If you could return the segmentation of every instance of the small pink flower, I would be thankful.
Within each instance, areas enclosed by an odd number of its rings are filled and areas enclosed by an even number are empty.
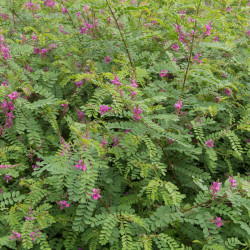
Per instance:
[[[215,36],[214,38],[213,36],[213,41],[216,42],[219,40],[219,37]]]
[[[127,135],[130,131],[131,133],[131,129],[126,129],[126,133]]]
[[[71,205],[66,202],[68,201],[61,201],[60,200],[59,205],[61,205],[60,208],[62,211],[63,207],[68,207]]]
[[[83,120],[85,116],[85,115],[82,111],[78,110],[77,109],[78,117],[82,122]]]
[[[7,184],[9,181],[10,180],[13,178],[9,175],[5,175],[4,179],[6,182]]]
[[[134,108],[134,111],[133,118],[138,121],[142,119],[142,118],[139,114],[143,113],[141,112],[143,111],[139,108]]]
[[[221,227],[223,224],[220,217],[216,217],[216,221],[217,227]]]
[[[87,164],[83,163],[83,160],[79,160],[78,164],[73,166],[78,170],[81,169],[81,170],[86,171],[86,165]]]
[[[2,13],[1,12],[2,19],[5,20],[6,20],[8,16],[6,15],[8,14]]]
[[[177,44],[175,44],[170,47],[172,48],[176,51],[180,50],[179,49],[179,45]]]
[[[84,5],[84,9],[87,14],[88,12],[88,6]]]
[[[116,85],[121,85],[123,84],[119,82],[119,79],[116,75],[114,80],[111,80],[112,83]]]
[[[200,54],[196,53],[194,59],[194,61],[197,61],[199,59],[199,55]]]
[[[178,110],[180,110],[182,107],[182,101],[180,100],[178,100],[177,103],[175,103],[174,107]]]
[[[131,84],[129,85],[136,88],[139,86],[136,84],[136,80],[131,78],[130,81]]]
[[[215,96],[215,102],[218,103],[220,99],[219,98]]]
[[[19,93],[15,91],[16,92],[11,92],[13,93],[8,95],[8,96],[11,100],[15,100],[19,97]]]
[[[75,84],[77,88],[78,88],[83,85],[83,83],[80,79],[80,81],[76,81]]]
[[[205,141],[207,147],[214,147],[214,143],[213,145],[214,141],[211,139],[207,140],[209,141]]]
[[[101,116],[105,113],[112,109],[112,107],[108,107],[107,105],[101,105],[100,108]]]
[[[68,12],[66,8],[66,7],[63,6],[62,8],[62,12],[63,14],[67,14]]]
[[[92,199],[97,200],[97,199],[102,197],[101,196],[99,193],[100,193],[100,189],[93,189],[93,194],[91,194]]]
[[[167,70],[162,70],[160,73],[160,77],[162,78],[166,76],[168,72]]]
[[[33,242],[35,239],[35,237],[37,237],[41,234],[37,234],[37,232],[31,232],[30,236],[32,239]],[[37,231],[40,232],[40,231],[41,230]]]
[[[78,18],[81,14],[81,12],[78,12],[76,14]]]
[[[224,93],[230,96],[231,94],[232,89],[228,88],[230,89],[226,88],[224,89]]]
[[[100,146],[103,147],[108,144],[108,142],[104,140],[101,140],[101,142]]]
[[[217,195],[217,194],[219,191],[222,184],[223,183],[213,182],[213,184],[210,188],[210,189],[212,192],[212,193],[214,196]]]
[[[116,138],[114,138],[113,141],[114,141],[113,146],[114,147],[119,144],[119,140]]]
[[[63,107],[68,108],[68,104],[64,103],[60,105]]]
[[[229,180],[231,183],[232,187],[236,187],[236,180],[235,180],[231,177],[230,176]]]
[[[104,60],[107,64],[111,61],[113,60],[109,57],[111,56],[106,56],[108,57],[104,57]]]
[[[21,234],[17,232],[13,231],[12,230],[12,234],[10,238],[11,240],[15,238],[20,240],[21,238]]]
[[[205,24],[206,31],[206,35],[210,35],[211,29],[213,29],[209,24]]]

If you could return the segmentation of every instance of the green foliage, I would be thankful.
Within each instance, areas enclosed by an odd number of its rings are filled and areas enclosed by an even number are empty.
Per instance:
[[[107,249],[115,250],[154,249],[249,249],[250,224],[249,215],[250,208],[249,161],[250,152],[249,101],[249,29],[248,22],[249,4],[247,0],[205,1],[178,0],[174,1],[152,0],[143,1],[97,0],[93,1],[67,0],[18,0],[12,1],[0,0],[0,215],[0,249],[88,249],[92,250]]]

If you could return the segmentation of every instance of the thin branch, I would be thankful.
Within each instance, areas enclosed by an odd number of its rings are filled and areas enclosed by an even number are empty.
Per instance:
[[[123,33],[122,32],[120,27],[116,16],[113,10],[110,5],[109,0],[106,0],[107,3],[111,13],[115,21],[117,27],[121,36],[123,42],[127,53],[129,58],[130,63],[133,70],[133,77],[135,77],[136,73],[136,72],[133,59],[130,52],[128,48],[128,46]]]
[[[194,31],[192,39],[191,47],[189,56],[188,65],[186,69],[186,70],[183,82],[182,89],[182,93],[184,90],[186,81],[188,72],[189,71],[190,63],[192,58],[192,54],[194,46],[195,35],[197,27],[197,20],[195,20]],[[201,1],[202,0],[200,0],[197,10],[197,15],[198,15],[200,7]]]

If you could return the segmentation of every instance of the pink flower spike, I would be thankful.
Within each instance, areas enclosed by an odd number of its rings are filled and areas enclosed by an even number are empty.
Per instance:
[[[160,77],[162,78],[166,76],[168,72],[167,70],[162,70],[160,73]]]
[[[214,141],[211,139],[207,140],[209,141],[205,141],[207,147],[209,148],[210,147],[214,147],[214,143],[213,145]]]
[[[180,50],[179,49],[179,45],[177,44],[175,44],[170,47],[172,48],[176,51]]]
[[[11,100],[15,100],[19,97],[19,93],[15,91],[16,92],[11,92],[13,93],[8,95],[8,96]]]
[[[112,109],[112,107],[108,107],[107,105],[101,105],[100,108],[101,116],[105,113]]]
[[[100,146],[104,147],[104,146],[108,144],[108,142],[104,140],[101,140],[101,142]]]
[[[226,88],[224,89],[224,93],[230,96],[231,94],[232,89],[228,88],[230,89]]]
[[[219,191],[222,184],[223,183],[213,182],[213,184],[210,188],[210,190],[211,190],[213,195],[216,196]]]
[[[88,6],[84,5],[84,9],[87,14],[88,12]]]
[[[134,79],[130,79],[130,84],[131,82],[130,86],[137,88],[139,86],[136,84],[136,80]]]
[[[220,227],[224,224],[221,222],[221,218],[220,217],[216,217],[217,228],[218,227]]]
[[[209,24],[205,24],[206,31],[206,35],[210,35],[211,29],[213,29]]]
[[[93,194],[91,194],[92,199],[97,200],[97,199],[102,197],[101,196],[99,193],[100,193],[100,189],[93,189]]]
[[[178,100],[177,103],[175,103],[174,107],[178,110],[180,110],[182,107],[182,101],[180,100]]]
[[[21,238],[21,234],[17,232],[13,231],[12,230],[12,234],[10,238],[11,240],[15,238],[20,240]]]
[[[62,7],[62,12],[63,14],[67,14],[68,12],[65,6]]]
[[[114,80],[112,80],[110,81],[114,83],[113,84],[117,85],[121,85],[123,84],[119,82],[119,79],[116,75]]]
[[[60,209],[62,210],[64,206],[67,207],[69,207],[71,205],[66,202],[68,201],[60,201],[59,204],[60,206],[61,204]]]
[[[230,176],[229,180],[231,183],[232,187],[236,187],[236,180],[235,180],[231,177]]]
[[[78,116],[78,120],[79,118],[82,122],[83,120],[85,116],[85,115],[82,111],[78,110],[77,109]]]
[[[213,41],[216,42],[217,42],[219,38],[215,36],[214,38],[213,36]]]
[[[107,64],[111,61],[113,60],[109,57],[111,56],[106,56],[108,57],[104,57],[104,60]]]
[[[9,181],[10,180],[13,178],[9,175],[5,175],[4,179],[6,182],[7,184]]]
[[[75,84],[77,88],[78,88],[83,85],[83,83],[80,79],[80,81],[76,81]]]
[[[142,117],[138,115],[142,113],[142,110],[139,108],[134,108],[134,113],[133,118],[138,121],[142,119]]]

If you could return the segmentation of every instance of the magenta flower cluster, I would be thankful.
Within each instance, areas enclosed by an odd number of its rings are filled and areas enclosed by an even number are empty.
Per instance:
[[[111,61],[112,61],[112,60],[110,56],[106,56],[105,58],[104,56],[104,62],[108,63],[107,64]]]
[[[139,115],[143,112],[142,111],[139,107],[135,107],[137,108],[134,108],[134,111],[133,118],[138,121],[142,119],[143,118]]]
[[[92,199],[97,200],[99,198],[101,198],[100,191],[100,189],[93,189],[93,193],[91,195]]]
[[[21,234],[17,232],[13,231],[12,230],[12,234],[10,238],[11,240],[15,238],[15,239],[19,239],[20,241],[21,237]]]
[[[82,169],[80,170],[86,171],[86,164],[82,161],[84,160],[79,160],[78,164],[74,165],[74,166],[77,170]]]
[[[180,100],[178,100],[177,103],[174,104],[174,107],[178,110],[176,111],[180,111],[180,110],[182,107],[182,101]]]
[[[105,113],[113,109],[111,108],[113,107],[108,107],[108,105],[101,105],[100,108],[101,116]]]
[[[31,232],[30,236],[32,239],[32,243],[34,241],[36,237],[40,237],[38,236],[41,235],[36,232]],[[41,232],[39,229],[38,232]]]
[[[210,147],[214,147],[214,143],[213,145],[214,141],[211,139],[207,140],[209,141],[205,141],[207,147],[209,148]]]
[[[62,147],[63,149],[61,153],[58,155],[62,156],[66,153],[70,152],[70,145],[66,143],[63,143]]]
[[[79,118],[82,122],[84,119],[85,115],[81,110],[77,110],[78,116],[78,120]]]
[[[5,123],[4,128],[11,128],[13,125],[13,119],[15,116],[14,117],[13,112],[15,108],[12,101],[8,101],[4,100],[1,104],[0,102],[0,111],[2,111],[5,115]],[[16,100],[18,97],[19,96],[17,92],[13,92],[12,94],[8,95],[9,98],[13,100]],[[3,129],[0,125],[0,137],[3,132]]]
[[[62,200],[64,201],[59,201],[60,209],[61,211],[64,207],[68,207],[71,205],[66,202],[68,201]]]
[[[233,179],[233,177],[230,177],[229,180],[231,184],[232,187],[236,187],[236,180]]]
[[[78,88],[83,85],[83,83],[81,79],[80,81],[76,81],[75,84],[77,88]]]
[[[115,76],[114,80],[111,80],[111,82],[115,85],[123,85],[121,84],[123,83],[119,82],[119,78],[115,75]]]
[[[10,53],[10,46],[8,46],[5,42],[4,44],[4,39],[2,35],[1,34],[0,32],[0,55],[6,60],[13,57],[12,56]]]
[[[52,9],[56,4],[56,2],[52,0],[44,0],[44,4],[47,8],[48,7]]]
[[[220,217],[216,217],[216,221],[217,227],[221,227],[223,223],[222,222],[221,218]]]
[[[39,10],[40,8],[40,4],[37,4],[30,2],[26,3],[24,3],[24,8],[27,9],[31,10],[32,11]]]
[[[162,70],[160,73],[160,77],[162,78],[166,76],[168,72],[167,70]]]
[[[213,182],[213,184],[210,188],[211,191],[213,196],[216,196],[219,191],[222,184],[222,183],[217,182]]]
[[[91,31],[95,29],[99,25],[97,20],[93,20],[92,24],[88,23],[90,22],[85,21],[83,25],[79,27],[81,28],[77,29],[79,30],[81,34],[91,34]]]

